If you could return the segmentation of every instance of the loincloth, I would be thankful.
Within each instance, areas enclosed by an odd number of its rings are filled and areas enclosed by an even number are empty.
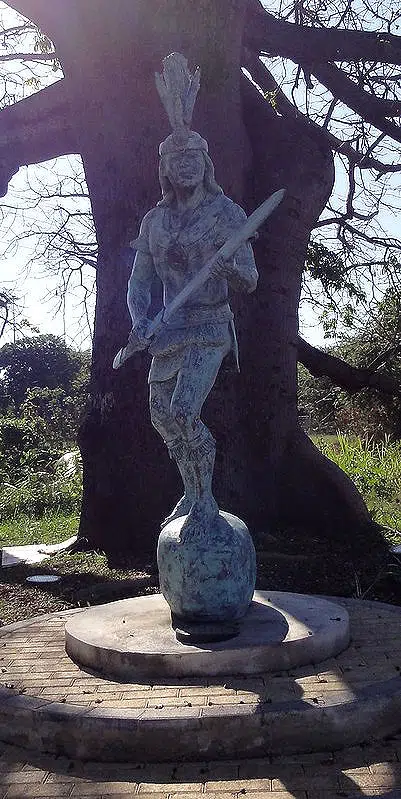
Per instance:
[[[189,366],[190,359],[194,348],[221,350],[222,360],[227,354],[232,353],[238,368],[238,350],[233,319],[223,323],[214,323],[210,322],[183,328],[164,329],[151,344],[149,351],[153,357],[147,382],[164,382],[176,376],[179,371]]]

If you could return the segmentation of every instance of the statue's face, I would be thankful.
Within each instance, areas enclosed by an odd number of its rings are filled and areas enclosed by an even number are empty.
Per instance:
[[[205,171],[205,162],[203,154],[201,150],[189,149],[181,152],[171,153],[166,157],[166,173],[173,187],[194,188],[203,182]]]

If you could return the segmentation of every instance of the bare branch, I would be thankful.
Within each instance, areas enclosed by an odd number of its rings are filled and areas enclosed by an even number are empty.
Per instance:
[[[374,389],[391,396],[401,396],[401,385],[392,375],[379,371],[374,371],[370,368],[360,368],[352,366],[340,358],[318,349],[312,346],[299,336],[297,340],[298,360],[316,377],[327,376],[336,385],[342,388],[351,394],[355,393],[365,388]]]
[[[401,345],[398,344],[390,346],[380,353],[372,360],[367,368],[372,372],[380,367],[384,364],[388,365],[387,364],[389,360],[395,356],[400,354],[401,350]]]
[[[332,92],[333,96],[342,101],[346,105],[351,108],[363,118],[395,140],[401,143],[401,128],[388,120],[384,117],[399,115],[401,110],[401,102],[380,99],[360,88],[339,69],[331,64],[320,64],[311,66],[312,71],[316,78]]]
[[[296,119],[305,124],[309,129],[310,135],[324,137],[334,151],[345,156],[351,164],[362,169],[372,169],[381,174],[401,172],[401,164],[386,164],[353,148],[349,142],[341,140],[326,129],[303,114],[290,102],[272,75],[259,58],[244,48],[243,55],[243,65],[249,72],[252,78],[264,93],[267,101],[284,117]]]
[[[350,224],[346,221],[343,225],[344,229],[348,230],[349,232],[365,241],[370,244],[384,248],[390,248],[394,250],[401,250],[401,244],[400,240],[390,237],[383,239],[377,236],[371,236],[356,228]],[[336,221],[338,222],[338,218]]]
[[[258,0],[250,0],[248,7],[248,16],[244,42],[255,53],[289,58],[302,65],[340,61],[357,61],[362,60],[401,65],[401,37],[388,33],[380,33],[330,28],[319,28],[303,25],[298,25],[276,18],[265,10]]]
[[[8,323],[9,315],[9,309],[10,299],[9,295],[5,294],[4,292],[0,292],[0,309],[2,313],[2,317],[0,320],[0,338],[1,338]]]

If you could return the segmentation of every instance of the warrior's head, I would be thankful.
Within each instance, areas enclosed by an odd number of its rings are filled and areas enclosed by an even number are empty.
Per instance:
[[[160,97],[168,115],[173,131],[159,147],[160,162],[159,176],[162,193],[162,199],[159,204],[170,205],[174,199],[176,187],[195,188],[203,182],[206,190],[212,194],[220,194],[222,190],[215,181],[213,163],[208,153],[208,144],[200,135],[190,129],[193,110],[200,83],[200,72],[199,67],[192,76],[189,71],[187,61],[181,54],[175,53],[163,60],[163,76],[156,73],[156,84]]]
[[[216,195],[222,193],[222,188],[216,183],[213,163],[209,155],[207,142],[196,132],[189,131],[185,143],[180,144],[172,133],[160,146],[159,151],[160,156],[159,171],[159,178],[162,191],[162,198],[159,205],[170,205],[174,199],[176,186],[196,189],[199,184],[203,182],[205,189],[208,193]]]

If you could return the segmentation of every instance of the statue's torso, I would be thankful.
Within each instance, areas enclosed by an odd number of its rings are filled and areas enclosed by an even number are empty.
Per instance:
[[[163,284],[164,294],[164,304],[168,305],[209,260],[225,242],[232,232],[240,226],[246,218],[244,212],[222,193],[216,196],[208,195],[207,200],[191,211],[181,215],[169,207],[160,206],[152,210],[149,222],[149,248],[156,271]],[[228,301],[228,287],[226,279],[214,277],[210,279],[190,297],[185,306],[187,311],[205,308],[217,308],[222,306]]]
[[[144,218],[136,245],[138,249],[151,255],[154,268],[163,285],[164,305],[168,305],[228,239],[233,232],[243,225],[246,219],[245,212],[223,194],[209,195],[196,209],[179,215],[171,207],[161,205],[151,210]],[[205,284],[195,291],[181,308],[176,311],[164,328],[155,337],[149,349],[153,357],[149,378],[149,382],[168,380],[181,368],[189,348],[196,346],[218,348],[224,355],[230,348],[238,362],[237,346],[232,313],[228,300],[228,283],[224,277],[211,277]]]

